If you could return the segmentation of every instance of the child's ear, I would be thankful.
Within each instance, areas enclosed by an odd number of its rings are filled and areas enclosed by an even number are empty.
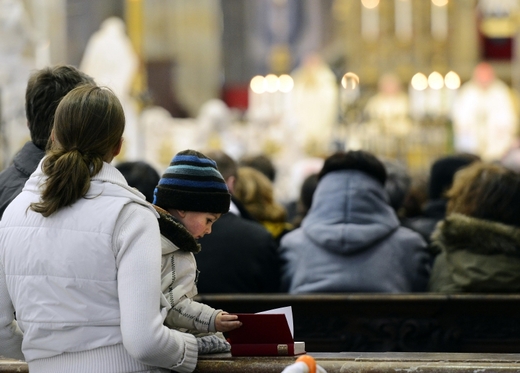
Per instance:
[[[178,213],[181,218],[185,218],[186,214],[186,211],[184,210],[177,210]]]

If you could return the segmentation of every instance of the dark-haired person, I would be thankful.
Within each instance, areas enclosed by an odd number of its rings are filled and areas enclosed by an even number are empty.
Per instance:
[[[30,133],[31,141],[28,141],[14,157],[11,165],[0,173],[0,219],[8,204],[19,194],[28,178],[36,169],[40,160],[44,157],[47,144],[53,124],[55,111],[61,99],[76,86],[84,84],[95,84],[92,78],[72,66],[63,65],[54,67],[48,67],[33,73],[29,79],[25,96],[25,106],[27,123]]]
[[[239,166],[244,167],[250,167],[255,169],[261,172],[274,184],[276,177],[276,169],[271,159],[267,155],[263,154],[258,154],[256,155],[251,155],[243,156],[239,161]]]
[[[474,162],[481,160],[478,156],[467,153],[461,153],[459,154],[449,155],[441,157],[434,161],[431,167],[429,177],[427,190],[428,198],[425,203],[420,214],[413,217],[404,217],[401,222],[403,226],[407,227],[421,234],[428,244],[430,241],[430,237],[439,221],[443,219],[446,215],[447,198],[445,194],[451,187],[455,173],[459,170],[470,165]]]
[[[280,264],[277,252],[278,245],[270,233],[259,223],[250,218],[244,216],[248,213],[238,200],[233,196],[238,175],[238,167],[236,161],[223,151],[214,150],[204,153],[217,163],[218,170],[222,175],[231,194],[230,211],[219,218],[212,226],[212,233],[203,237],[198,240],[203,249],[196,256],[197,265],[200,272],[197,287],[200,294],[219,293],[275,293],[280,291]]]
[[[520,213],[520,175],[502,166],[477,162],[457,172],[452,187],[448,192],[447,217],[441,221],[432,235],[431,247],[439,253],[435,259],[429,285],[429,291],[447,293],[470,292],[502,293],[509,292],[520,292]]]
[[[122,105],[111,90],[85,84],[70,91],[61,101],[56,111],[50,146],[45,156],[20,193],[7,208],[0,223],[0,356],[26,359],[30,373],[79,373],[102,372],[110,373],[171,372],[189,373],[195,369],[198,356],[198,342],[193,335],[169,329],[163,325],[165,313],[160,307],[161,276],[161,248],[158,215],[140,192],[129,186],[121,173],[110,163],[121,150],[125,121]]]
[[[296,202],[296,215],[291,223],[295,229],[300,226],[302,221],[305,217],[310,209],[312,205],[313,195],[317,186],[318,182],[318,173],[310,173],[304,180],[300,188],[300,192],[298,200]]]
[[[148,202],[152,203],[154,190],[160,179],[160,175],[155,168],[146,162],[142,161],[129,161],[125,162],[121,162],[115,166],[123,175],[130,186],[135,188],[143,194]]]
[[[419,234],[401,226],[394,210],[389,204],[387,195],[384,188],[386,173],[385,166],[373,155],[364,151],[336,152],[327,158],[318,176],[319,180],[313,196],[312,206],[299,228],[288,233],[282,238],[279,251],[284,262],[282,278],[284,289],[291,293],[346,292],[383,292],[392,293],[425,291],[428,282],[430,266],[430,258],[426,248],[426,244]]]

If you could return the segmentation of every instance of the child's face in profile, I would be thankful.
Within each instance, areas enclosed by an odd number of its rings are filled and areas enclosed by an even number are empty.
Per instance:
[[[213,224],[221,215],[220,213],[193,212],[191,211],[181,211],[180,214],[180,219],[184,226],[195,239],[199,239],[205,235],[211,233],[211,228]]]

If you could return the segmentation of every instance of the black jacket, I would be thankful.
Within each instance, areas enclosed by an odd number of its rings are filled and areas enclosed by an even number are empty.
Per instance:
[[[431,242],[431,236],[438,222],[445,218],[447,200],[443,199],[439,199],[437,200],[429,200],[426,204],[422,214],[415,217],[402,219],[401,224],[403,226],[413,230],[421,234],[428,244]]]
[[[12,164],[0,173],[0,220],[8,204],[21,192],[28,178],[36,169],[40,161],[44,157],[45,152],[37,147],[29,140],[14,157]]]
[[[268,293],[279,292],[280,286],[280,263],[277,251],[277,245],[269,232],[259,223],[245,219],[230,212],[223,215],[212,225],[212,233],[198,240],[203,250],[195,255],[200,274],[197,286],[199,294],[218,293]]]

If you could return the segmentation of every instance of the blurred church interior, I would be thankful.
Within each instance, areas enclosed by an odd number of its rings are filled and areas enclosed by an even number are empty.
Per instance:
[[[206,149],[221,148],[236,159],[246,155],[263,153],[271,157],[279,170],[276,182],[278,199],[293,200],[304,175],[320,168],[320,160],[334,150],[366,149],[385,159],[396,159],[405,164],[413,175],[424,175],[435,158],[455,151],[453,104],[465,83],[474,78],[474,69],[482,61],[489,63],[496,77],[507,85],[516,111],[520,80],[519,31],[520,0],[44,0],[0,0],[0,89],[1,135],[0,169],[6,166],[14,154],[28,138],[24,110],[24,91],[30,71],[49,65],[72,64],[93,76],[97,83],[111,87],[124,103],[127,119],[124,150],[119,160],[146,160],[161,172],[176,152],[186,148]]]

